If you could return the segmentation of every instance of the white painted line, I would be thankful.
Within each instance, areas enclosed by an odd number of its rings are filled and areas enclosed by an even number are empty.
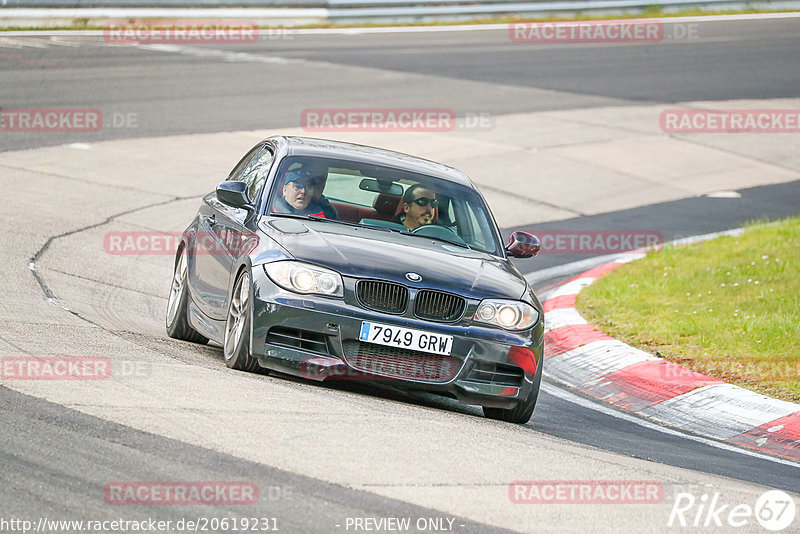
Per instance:
[[[593,385],[602,380],[608,374],[637,363],[659,359],[643,351],[633,348],[618,340],[599,340],[570,351],[548,358],[546,368],[548,373],[566,383],[582,388]]]
[[[576,295],[581,292],[580,291],[594,282],[595,278],[591,277],[583,277],[573,280],[561,286],[549,295],[548,300],[561,296]]]
[[[733,236],[742,235],[744,231],[743,227],[734,229],[695,236],[673,240],[670,244],[677,246],[688,245],[713,239],[724,236]]]
[[[730,199],[737,199],[741,198],[741,194],[735,191],[718,191],[710,193],[704,195],[709,198]]]
[[[615,262],[623,264],[629,263],[636,260],[645,258],[647,253],[632,253],[634,252],[622,256],[615,260]]]
[[[558,277],[568,275],[577,272],[583,272],[618,258],[619,254],[610,254],[581,260],[536,271],[524,275],[526,279],[531,285],[543,280],[553,279]]]
[[[0,35],[6,36],[23,37],[57,36],[98,37],[103,37],[103,31],[99,30],[24,30],[4,31],[0,30]],[[2,16],[2,12],[0,12],[0,20],[4,20]]]
[[[39,19],[64,17],[69,18],[103,18],[128,20],[145,18],[202,19],[209,17],[228,19],[244,19],[264,17],[269,18],[282,16],[295,17],[327,17],[329,13],[328,8],[286,8],[282,7],[270,8],[144,8],[124,7],[122,8],[5,8],[0,13],[0,17],[5,19],[19,17]],[[102,29],[94,34],[103,34]]]
[[[70,40],[60,38],[60,36],[49,36],[49,43],[54,46],[58,46],[74,48],[84,46],[83,42],[72,39],[68,39]]]
[[[298,64],[305,63],[305,60],[296,59],[290,59],[278,56],[262,55],[208,48],[193,47],[180,45],[158,44],[145,44],[143,45],[126,45],[153,51],[172,53],[196,57],[218,59],[227,62],[243,62],[254,63],[277,64],[283,65],[290,64]]]
[[[508,24],[476,24],[474,25],[431,26],[365,27],[335,28],[313,28],[304,29],[300,28],[287,30],[291,33],[298,35],[327,35],[332,34],[353,35],[376,34],[417,33],[446,32],[480,31],[495,30],[501,30],[508,31]]]
[[[644,428],[666,434],[677,436],[723,450],[737,453],[800,469],[800,464],[786,459],[766,455],[753,451],[695,435],[689,434],[648,421],[611,408],[584,398],[552,384],[543,381],[541,387],[546,393],[565,401],[635,424]],[[535,430],[535,418],[532,426]],[[550,373],[545,373],[548,377]],[[787,476],[792,475],[787,472]]]
[[[745,14],[716,15],[702,16],[670,17],[659,18],[654,20],[665,22],[674,22],[678,23],[691,22],[718,22],[737,21],[756,20],[777,19],[800,18],[800,12],[789,12],[785,13],[767,13]]]
[[[644,416],[663,421],[702,434],[721,439],[728,439],[790,414],[800,411],[800,405],[776,399],[730,384],[704,386],[647,408],[638,413]]]
[[[545,332],[549,332],[561,327],[573,325],[582,325],[587,324],[587,321],[579,314],[575,308],[566,308],[562,309],[555,309],[545,314]]]
[[[48,42],[44,42],[36,39],[26,39],[24,40],[7,37],[4,34],[0,33],[0,47],[19,49],[26,47],[37,48],[47,48],[50,46]]]

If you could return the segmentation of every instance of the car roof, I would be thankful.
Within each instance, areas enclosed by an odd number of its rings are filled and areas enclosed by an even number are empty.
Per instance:
[[[432,176],[476,189],[471,180],[461,171],[443,164],[399,152],[364,145],[324,139],[293,136],[276,136],[266,139],[286,150],[286,155],[314,156],[336,158],[398,168],[409,171]]]

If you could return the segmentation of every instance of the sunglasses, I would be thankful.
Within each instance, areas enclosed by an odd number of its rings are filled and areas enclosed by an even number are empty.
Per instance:
[[[300,183],[292,181],[293,182],[289,182],[294,188],[298,190],[311,188],[316,186],[316,182],[310,182]]]
[[[420,207],[424,207],[430,204],[431,208],[436,208],[440,202],[436,199],[433,199],[425,197],[420,197],[412,200],[412,201]]]

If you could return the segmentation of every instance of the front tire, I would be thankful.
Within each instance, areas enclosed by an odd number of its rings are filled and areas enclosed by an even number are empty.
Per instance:
[[[188,303],[189,297],[187,287],[187,280],[188,264],[185,249],[181,248],[176,259],[172,285],[170,291],[166,316],[166,329],[169,336],[173,338],[203,344],[207,343],[208,339],[192,328],[188,321]]]
[[[525,424],[530,420],[533,414],[537,401],[541,383],[543,363],[543,360],[538,367],[534,377],[532,388],[527,398],[521,402],[514,408],[507,409],[482,406],[483,413],[485,417],[517,424]]]
[[[226,325],[224,343],[224,356],[226,364],[229,368],[246,371],[254,371],[259,367],[257,359],[252,357],[250,353],[249,339],[251,319],[250,293],[252,284],[249,272],[245,270],[238,275],[231,297]]]

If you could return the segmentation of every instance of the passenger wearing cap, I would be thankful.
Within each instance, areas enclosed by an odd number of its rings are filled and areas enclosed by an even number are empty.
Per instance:
[[[273,213],[281,213],[325,217],[324,209],[321,205],[312,201],[315,185],[315,180],[309,172],[304,170],[292,170],[287,173],[286,179],[282,191],[282,197],[278,199],[273,208]]]

